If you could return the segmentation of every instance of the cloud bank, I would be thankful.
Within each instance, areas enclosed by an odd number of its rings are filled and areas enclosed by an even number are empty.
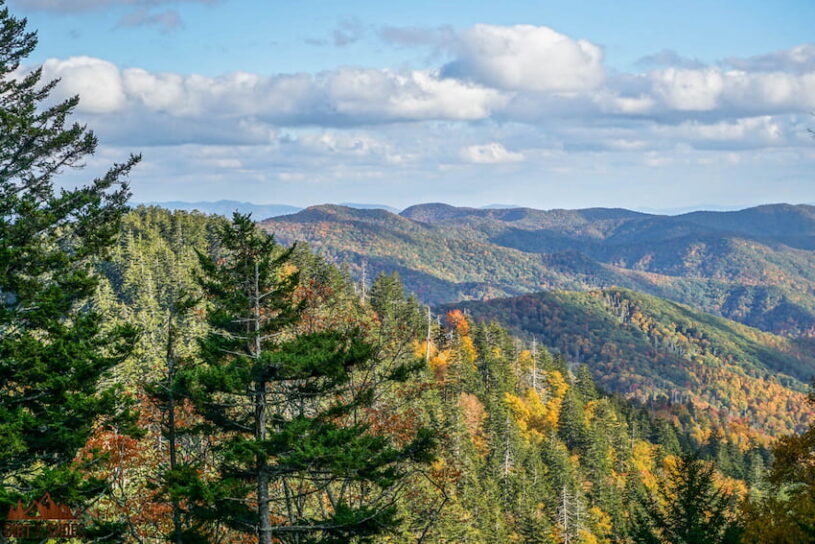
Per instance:
[[[238,72],[216,76],[153,72],[139,68],[122,68],[99,58],[81,57],[48,60],[42,65],[45,77],[62,79],[56,91],[60,98],[80,94],[79,112],[114,146],[181,147],[189,152],[176,154],[211,170],[255,182],[305,183],[309,180],[352,180],[360,187],[372,188],[359,180],[399,178],[410,173],[427,181],[443,173],[447,178],[510,168],[527,176],[543,171],[555,176],[602,176],[622,167],[638,172],[671,167],[749,169],[754,172],[794,157],[798,165],[815,163],[807,128],[813,124],[808,112],[815,110],[815,43],[746,58],[730,58],[709,66],[667,49],[642,58],[639,71],[620,73],[605,66],[602,47],[585,39],[570,37],[547,27],[479,25],[463,30],[388,27],[376,33],[349,22],[339,26],[331,40],[340,48],[370,35],[401,47],[431,47],[445,58],[429,69],[390,69],[346,66],[318,73],[265,74]],[[159,1],[122,0],[111,2],[74,0],[62,9],[90,9],[103,3],[153,8]],[[170,13],[162,23],[150,19],[162,14],[134,12],[125,24],[181,25]],[[162,176],[180,179],[188,176],[163,163],[153,165]],[[189,146],[218,151],[215,157],[200,158]],[[34,7],[50,5],[49,0],[23,0]],[[799,170],[793,177],[800,186],[803,173]],[[591,156],[591,167],[578,163]],[[500,201],[505,194],[484,197]]]

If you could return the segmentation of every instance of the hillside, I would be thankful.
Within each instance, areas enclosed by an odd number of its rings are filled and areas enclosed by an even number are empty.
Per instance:
[[[342,324],[360,326],[377,345],[378,364],[389,368],[404,361],[414,370],[407,381],[386,390],[362,416],[377,437],[388,432],[410,440],[418,427],[430,427],[438,438],[430,467],[413,471],[405,481],[405,492],[393,495],[400,519],[396,533],[371,542],[383,544],[425,542],[487,544],[510,542],[624,542],[631,527],[631,493],[656,492],[665,469],[683,452],[700,450],[704,458],[718,464],[721,479],[742,490],[762,484],[759,476],[770,454],[765,447],[743,447],[703,435],[684,421],[671,422],[600,388],[583,366],[572,371],[564,357],[515,337],[497,323],[477,323],[454,311],[431,322],[428,332],[425,313],[391,276],[375,278],[368,299],[356,296],[343,273],[302,248],[294,252],[292,265],[299,270],[309,329]],[[220,255],[218,231],[225,221],[217,216],[140,207],[124,217],[118,242],[109,260],[100,265],[104,285],[96,304],[113,324],[127,322],[143,329],[131,356],[115,369],[114,378],[126,387],[163,382],[169,338],[167,313],[180,286],[200,297],[196,251]],[[164,541],[157,527],[168,506],[165,497],[155,489],[167,452],[159,406],[140,394],[139,407],[144,413],[146,436],[126,442],[98,441],[116,448],[110,462],[125,485],[99,507],[113,511],[141,537],[138,541]],[[206,311],[206,305],[181,322],[175,348],[187,364],[202,365],[197,345],[211,325],[197,317]],[[216,474],[222,449],[207,426],[205,437],[180,442],[186,458],[207,459],[203,469]],[[579,526],[563,517],[564,507],[585,517]],[[298,433],[298,444],[310,438]],[[383,224],[394,219],[380,214]],[[227,526],[218,535],[231,535]]]
[[[510,327],[514,332],[527,335],[562,353],[573,363],[586,363],[602,387],[645,402],[662,402],[668,405],[688,404],[699,421],[764,439],[799,430],[809,422],[813,414],[805,400],[806,385],[815,373],[815,347],[808,341],[784,338],[698,311],[684,305],[624,289],[614,288],[584,292],[546,292],[488,301],[462,302],[442,309],[461,308],[478,322],[496,320]]]
[[[423,204],[407,208],[399,215],[382,210],[360,210],[331,205],[312,207],[295,214],[263,221],[261,225],[287,243],[303,240],[338,263],[347,263],[359,279],[364,261],[369,277],[379,271],[399,271],[408,288],[429,304],[514,295],[548,289],[580,290],[614,286],[625,287],[677,301],[766,330],[790,336],[814,336],[815,326],[815,206],[770,205],[733,212],[696,212],[675,216],[652,215],[622,209],[538,210],[527,208],[493,209],[463,208],[440,204]]]

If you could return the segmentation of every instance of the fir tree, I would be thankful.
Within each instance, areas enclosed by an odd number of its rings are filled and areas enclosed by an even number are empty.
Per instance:
[[[100,386],[100,380],[128,354],[136,335],[131,327],[103,327],[102,316],[91,304],[99,282],[92,265],[107,254],[115,239],[130,194],[124,179],[140,158],[135,157],[114,166],[101,177],[75,189],[57,190],[54,177],[64,170],[81,167],[83,158],[94,152],[98,139],[84,126],[68,121],[78,102],[77,96],[49,106],[48,98],[57,81],[43,82],[41,68],[19,76],[17,71],[22,61],[34,50],[37,40],[35,33],[26,31],[26,20],[13,18],[0,0],[0,517],[7,511],[1,505],[38,498],[47,490],[57,500],[79,507],[103,490],[103,482],[82,477],[81,468],[94,463],[97,455],[90,451],[78,463],[77,454],[97,427],[118,425],[120,431],[127,431],[132,420],[114,386]]]
[[[211,496],[225,498],[214,503],[212,515],[240,531],[256,534],[258,543],[364,542],[396,525],[396,493],[410,463],[429,461],[430,436],[420,430],[415,439],[397,448],[387,435],[373,432],[364,412],[373,404],[381,387],[406,378],[410,365],[397,365],[378,373],[373,348],[356,328],[297,333],[296,327],[305,308],[294,296],[300,277],[290,264],[293,248],[282,250],[271,236],[259,231],[247,216],[236,215],[220,234],[223,257],[216,261],[201,255],[201,285],[207,298],[210,332],[201,343],[202,366],[195,376],[193,400],[208,424],[207,432],[223,436],[218,452],[222,461],[217,479],[210,484]]]
[[[739,529],[730,514],[733,498],[714,483],[714,467],[694,455],[686,454],[679,458],[678,464],[667,475],[667,484],[660,489],[662,504],[647,499],[642,502],[642,507],[635,515],[634,540],[639,544],[727,544],[739,542]]]

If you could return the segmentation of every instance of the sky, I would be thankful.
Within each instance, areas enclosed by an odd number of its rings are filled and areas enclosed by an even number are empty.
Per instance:
[[[815,203],[815,140],[808,130],[815,127],[815,3],[810,0],[631,1],[573,0],[568,2],[448,0],[374,1],[254,0],[7,0],[9,9],[39,32],[39,46],[20,71],[42,66],[46,78],[61,78],[53,99],[80,95],[76,118],[96,131],[101,145],[84,170],[63,173],[64,185],[80,183],[133,152],[144,156],[131,178],[134,201],[213,201],[223,199],[304,206],[329,202],[370,202],[402,207],[425,201],[474,206],[505,204],[542,208],[619,207],[658,211],[741,207],[774,202]]]

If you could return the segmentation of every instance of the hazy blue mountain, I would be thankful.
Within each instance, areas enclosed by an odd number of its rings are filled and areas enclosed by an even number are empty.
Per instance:
[[[179,210],[188,211],[197,210],[209,214],[213,214],[229,216],[235,211],[246,214],[251,213],[253,218],[259,221],[264,219],[296,213],[303,208],[288,205],[278,204],[257,204],[253,203],[228,200],[221,200],[214,202],[187,202],[179,201],[157,202],[145,202],[144,205],[152,205],[172,210]]]
[[[358,203],[349,203],[340,203],[339,205],[357,209],[380,209],[388,211],[397,214],[401,211],[399,209],[386,205],[380,204]]]

